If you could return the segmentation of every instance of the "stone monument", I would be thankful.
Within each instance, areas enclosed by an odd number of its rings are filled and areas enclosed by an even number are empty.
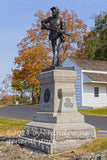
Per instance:
[[[49,29],[50,31],[50,38],[52,42],[53,58],[53,62],[51,67],[42,71],[42,73],[40,73],[39,78],[41,85],[41,90],[40,101],[39,112],[34,113],[34,117],[33,121],[25,125],[24,130],[24,134],[23,136],[19,138],[19,143],[23,145],[38,149],[47,153],[55,153],[70,149],[75,148],[86,142],[90,141],[96,138],[96,134],[95,127],[84,122],[84,116],[80,114],[77,110],[74,82],[75,82],[77,77],[77,73],[72,69],[74,68],[65,68],[61,67],[61,65],[59,53],[59,46],[64,32],[65,34],[63,22],[62,20],[58,18],[58,15],[59,11],[57,7],[53,7],[51,8],[53,17],[49,17],[46,19],[42,21],[42,29]],[[44,24],[49,23],[50,23],[51,30]],[[53,22],[57,24],[55,26],[52,30],[53,25],[52,27]],[[57,16],[55,16],[55,10],[57,10]],[[61,26],[59,26],[59,22],[62,22]],[[58,31],[56,30],[57,28],[54,28],[58,25]]]
[[[77,110],[76,100],[75,93],[74,83],[76,79],[77,73],[69,68],[56,68],[55,66],[55,69],[47,71],[42,72],[39,76],[39,77],[41,84],[40,108],[39,112],[35,113],[33,122],[31,122],[25,125],[24,130],[24,134],[23,136],[19,138],[19,143],[33,148],[38,149],[47,153],[55,153],[70,149],[75,148],[79,146],[84,143],[94,139],[96,135],[95,127],[84,122],[84,116],[80,114]]]

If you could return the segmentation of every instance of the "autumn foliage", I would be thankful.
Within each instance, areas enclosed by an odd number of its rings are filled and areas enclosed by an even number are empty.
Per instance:
[[[49,67],[50,61],[47,51],[43,46],[39,45],[36,46],[31,48],[30,47],[25,49],[24,48],[24,52],[22,51],[21,50],[19,56],[15,58],[15,63],[18,65],[16,69],[13,70],[13,79],[14,81],[17,80],[21,81],[26,80],[28,83],[34,87],[36,87],[35,84],[38,86],[39,86],[38,75],[41,71],[42,69],[47,67],[48,65]]]
[[[35,23],[32,24],[32,29],[28,30],[26,35],[17,46],[19,47],[18,55],[19,56],[15,57],[14,62],[16,64],[16,68],[12,69],[13,75],[13,81],[15,82],[20,81],[18,82],[27,81],[31,87],[38,89],[40,89],[40,85],[39,81],[38,76],[42,69],[49,67],[51,65],[52,61],[51,44],[48,38],[48,31],[44,30],[41,30],[41,21],[45,18],[50,16],[50,12],[49,11],[45,14],[41,11],[40,10],[35,13],[34,18],[35,16]],[[73,11],[72,10],[70,14],[66,9],[64,11],[60,12],[60,16],[65,20],[66,26],[66,32],[72,35],[71,36],[65,36],[65,41],[61,46],[60,53],[61,51],[62,58],[62,62],[67,56],[72,57],[70,56],[77,57],[84,57],[84,51],[82,47],[83,39],[84,35],[88,34],[87,33],[86,31],[87,27],[83,22],[82,20],[78,18],[77,14]]]

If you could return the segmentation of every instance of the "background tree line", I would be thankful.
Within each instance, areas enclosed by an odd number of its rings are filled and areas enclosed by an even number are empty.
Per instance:
[[[91,59],[100,60],[107,60],[107,12],[102,12],[102,13],[95,17],[95,26],[93,27],[92,28],[90,32],[84,37],[84,44],[85,48],[84,52],[87,54],[87,58]]]

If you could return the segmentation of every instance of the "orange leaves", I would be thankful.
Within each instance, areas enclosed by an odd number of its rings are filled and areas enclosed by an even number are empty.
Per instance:
[[[72,10],[71,9],[71,13],[70,11],[69,13],[67,9],[64,9],[66,10],[60,13],[61,16],[64,20],[66,24],[66,32],[72,35],[70,36],[72,37],[69,37],[65,36],[65,42],[62,47],[61,49],[62,54],[67,54],[68,52],[68,56],[78,56],[78,51],[81,52],[81,51],[83,52],[82,48],[81,50],[83,42],[83,37],[88,33],[86,32],[87,28],[86,24],[84,24],[82,20],[78,18],[77,14]]]
[[[28,47],[19,52],[19,56],[17,57],[15,57],[15,64],[17,64],[17,69],[14,69],[13,72],[13,79],[21,80],[25,80],[31,85],[34,87],[40,87],[40,84],[38,79],[38,75],[41,71],[42,69],[47,67],[50,64],[46,62],[49,62],[50,56],[49,58],[48,53],[47,48],[46,50],[43,46],[39,45],[36,45],[38,46]]]

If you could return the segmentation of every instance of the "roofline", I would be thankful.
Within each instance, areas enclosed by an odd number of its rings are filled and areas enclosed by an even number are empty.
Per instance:
[[[107,84],[107,82],[101,81],[92,81],[90,82],[83,82],[86,84],[94,83]]]
[[[96,73],[103,74],[107,74],[107,71],[103,71],[91,70],[83,70],[82,68],[82,72],[86,73],[84,72],[91,73]]]

